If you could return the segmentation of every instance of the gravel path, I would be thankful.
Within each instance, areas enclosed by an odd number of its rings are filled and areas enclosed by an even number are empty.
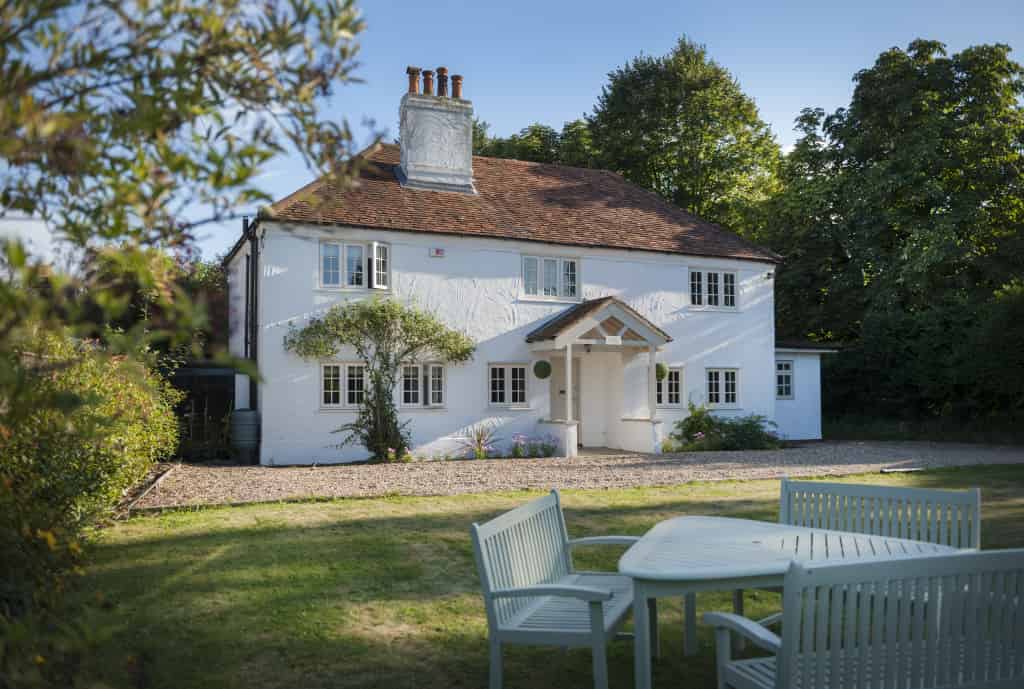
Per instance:
[[[810,443],[779,451],[695,453],[665,455],[599,454],[567,459],[506,460],[427,462],[393,465],[343,465],[312,467],[278,467],[180,465],[134,507],[141,509],[191,505],[228,504],[319,497],[366,497],[392,494],[413,495],[445,495],[522,489],[569,488],[617,488],[671,485],[697,480],[726,480],[831,475],[872,472],[885,468],[933,467],[1024,463],[1024,447],[908,442],[825,442]]]

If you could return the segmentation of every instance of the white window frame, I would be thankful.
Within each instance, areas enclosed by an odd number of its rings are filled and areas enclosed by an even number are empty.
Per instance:
[[[402,364],[396,387],[397,404],[401,408],[408,410],[430,408],[442,408],[446,406],[447,396],[447,373],[445,365],[434,361],[426,362],[407,362]],[[405,372],[406,367],[413,367],[417,368],[416,383],[416,391],[417,401],[413,402],[406,401]],[[433,402],[433,396],[432,375],[434,371],[439,369],[441,373],[441,402]]]
[[[775,377],[776,399],[785,400],[791,400],[795,399],[795,360],[787,359],[776,360],[775,369]],[[788,376],[788,380],[789,394],[780,394],[781,385],[779,381],[780,376]],[[788,364],[789,367],[787,371],[780,370],[780,364]]]
[[[718,268],[701,268],[689,268],[689,280],[688,287],[690,308],[698,310],[719,311],[739,311],[739,276],[737,271]],[[727,276],[731,276],[732,297],[733,305],[726,305],[727,296],[726,289]],[[713,282],[716,287],[715,293],[710,289]],[[713,297],[717,303],[710,303]]]
[[[366,368],[365,363],[350,361],[326,361],[320,363],[319,372],[320,377],[319,388],[319,408],[326,410],[352,410],[358,408],[360,402],[349,403],[348,399],[349,389],[349,369],[355,367],[363,368],[363,395],[365,396],[367,381]],[[339,371],[339,403],[327,403],[324,398],[325,388],[325,371],[326,367],[337,367]]]
[[[659,407],[674,408],[682,406],[684,383],[683,366],[669,366],[665,379],[656,381],[656,405]],[[668,382],[673,373],[678,373],[678,399],[674,402],[669,401],[669,391]]]
[[[493,362],[488,364],[486,371],[486,398],[490,407],[511,408],[525,408],[529,406],[530,395],[529,366],[524,362]],[[495,368],[503,370],[504,396],[503,401],[494,401],[492,397],[492,372]],[[512,382],[513,378],[512,370],[517,368],[523,369],[523,400],[516,402],[512,401]]]
[[[318,255],[317,284],[320,289],[336,291],[361,291],[370,289],[390,290],[392,257],[391,245],[384,242],[368,242],[334,241],[323,240],[319,242]],[[338,269],[339,281],[335,283],[324,282],[324,247],[335,247],[338,251]],[[348,259],[350,249],[359,249],[362,255],[360,262],[361,272],[361,283],[354,285],[350,285],[349,263]],[[379,274],[380,256],[383,252],[384,271]],[[384,279],[383,283],[379,282],[382,275]]]
[[[532,299],[554,301],[581,301],[582,279],[581,260],[577,257],[542,255],[536,255],[530,254],[521,256],[521,271],[522,293],[525,298]],[[555,294],[544,294],[545,266],[552,261],[555,265]],[[574,266],[575,294],[569,296],[566,275],[568,263]],[[527,266],[528,262],[532,262],[535,270],[535,292],[530,293]]]
[[[710,367],[705,369],[704,384],[704,395],[707,407],[714,409],[736,409],[741,407],[741,377],[739,368],[731,367]],[[733,402],[726,402],[726,376],[729,372],[734,374],[735,385],[734,398]],[[710,384],[712,372],[718,374],[718,388],[719,402],[713,402],[711,398]]]

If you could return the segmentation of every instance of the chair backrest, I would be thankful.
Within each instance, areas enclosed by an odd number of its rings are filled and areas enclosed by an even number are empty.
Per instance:
[[[780,523],[917,540],[960,548],[980,548],[980,490],[955,491],[802,481],[793,481],[783,478],[780,487]]]
[[[855,689],[930,689],[942,687],[1005,688],[1024,686],[1024,549],[843,564],[792,563],[784,581],[782,648],[777,661],[776,688],[805,687]]]
[[[498,624],[507,620],[532,602],[533,598],[504,598],[495,600],[490,594],[494,590],[510,589],[553,583],[572,572],[571,557],[566,529],[558,492],[553,490],[549,495],[539,498],[503,514],[483,524],[472,524],[472,534],[476,563],[480,578],[489,624],[493,630]]]

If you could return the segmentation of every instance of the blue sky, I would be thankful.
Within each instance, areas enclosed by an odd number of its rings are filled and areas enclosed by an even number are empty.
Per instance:
[[[341,87],[328,106],[329,115],[347,119],[362,142],[370,136],[364,120],[373,120],[389,141],[397,135],[398,103],[406,85],[405,67],[411,63],[428,69],[443,65],[465,76],[464,95],[473,101],[477,116],[490,123],[492,134],[508,135],[537,120],[556,127],[591,110],[609,71],[641,53],[664,55],[683,33],[706,46],[711,56],[731,71],[752,98],[784,147],[793,144],[792,121],[803,107],[818,106],[831,110],[848,104],[855,71],[870,66],[881,51],[919,37],[944,41],[952,53],[972,44],[1002,42],[1015,47],[1014,58],[1024,62],[1024,2],[1020,0],[929,0],[770,2],[763,0],[702,1],[672,0],[630,2],[535,0],[506,2],[364,1],[360,3],[368,28],[358,39],[361,46],[359,76],[365,82]],[[312,176],[298,160],[275,160],[264,178],[265,188],[277,199],[306,183]],[[229,249],[240,229],[235,225],[203,228],[200,245],[205,256],[212,257]]]

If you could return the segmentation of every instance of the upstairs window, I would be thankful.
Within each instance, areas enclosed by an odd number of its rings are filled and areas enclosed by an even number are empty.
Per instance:
[[[737,278],[734,272],[690,270],[690,297],[692,306],[704,306],[715,308],[735,309],[737,305]]]
[[[706,399],[709,407],[733,407],[738,406],[738,369],[719,369],[707,369],[707,382]]]
[[[778,399],[793,399],[793,362],[788,360],[785,361],[781,360],[776,362],[776,390]]]
[[[579,262],[575,259],[532,256],[523,256],[522,275],[524,292],[527,296],[557,299],[578,299],[580,290],[579,281]]]
[[[380,289],[388,289],[390,282],[390,262],[389,245],[375,242],[368,244],[322,242],[320,246],[320,286],[327,288],[350,288],[363,289],[369,286]]]
[[[656,392],[656,404],[660,406],[677,406],[681,405],[681,393],[682,369],[678,367],[670,367],[665,378],[657,381]]]

